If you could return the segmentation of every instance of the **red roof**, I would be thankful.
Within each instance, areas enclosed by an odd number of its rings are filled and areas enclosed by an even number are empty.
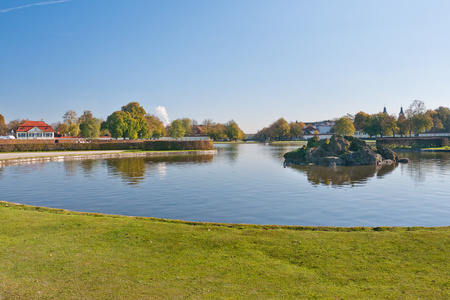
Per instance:
[[[54,132],[54,131],[51,126],[41,121],[26,121],[26,122],[20,125],[17,131],[20,132],[26,132],[36,127],[45,132]]]

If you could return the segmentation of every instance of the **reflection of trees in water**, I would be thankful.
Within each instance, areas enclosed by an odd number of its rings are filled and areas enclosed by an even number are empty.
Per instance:
[[[209,163],[213,162],[213,155],[187,155],[185,156],[167,156],[141,157],[110,159],[106,160],[106,165],[107,169],[111,174],[121,176],[124,182],[131,185],[136,185],[142,182],[147,177],[146,173],[152,170],[156,170],[161,176],[165,176],[165,171],[168,164],[186,164]]]
[[[442,174],[446,172],[450,166],[450,153],[446,152],[403,152],[399,155],[402,157],[406,157],[410,159],[410,163],[404,167],[408,175],[415,181],[419,183],[424,182],[428,174],[436,173],[436,169],[440,171],[438,173]]]
[[[223,156],[227,158],[230,163],[232,163],[236,161],[238,156],[239,148],[239,144],[221,144],[219,148],[217,148],[218,150],[218,156]]]
[[[292,166],[292,168],[301,172],[306,173],[308,181],[314,185],[339,186],[362,184],[367,182],[368,178],[374,177],[376,175],[382,177],[394,170],[396,166],[394,165],[378,167],[374,165],[360,166],[341,166],[333,168],[331,167],[311,165],[305,165],[301,166]]]
[[[85,176],[88,177],[90,176],[95,173],[93,171],[99,167],[100,165],[101,167],[101,161],[99,160],[88,159],[86,160],[82,160],[78,163],[80,163],[80,166]]]
[[[71,160],[66,160],[63,162],[63,166],[66,176],[76,176],[77,171],[78,169],[79,161]]]
[[[0,166],[0,180],[4,179],[3,178],[3,170],[4,172],[3,168],[5,168]]]
[[[141,158],[121,158],[119,159],[106,159],[106,165],[107,169],[111,174],[121,176],[123,181],[131,185],[139,184],[144,178],[146,165],[145,160]]]

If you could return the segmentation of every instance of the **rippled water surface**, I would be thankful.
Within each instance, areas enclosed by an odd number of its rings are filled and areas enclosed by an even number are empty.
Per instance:
[[[450,153],[402,153],[401,156],[410,158],[412,163],[378,169],[372,166],[331,168],[316,166],[299,166],[283,168],[282,154],[298,147],[292,146],[254,144],[216,144],[217,155],[108,159],[39,163],[23,165],[16,165],[0,168],[0,200],[79,211],[83,211],[197,221],[262,224],[333,226],[450,226]]]

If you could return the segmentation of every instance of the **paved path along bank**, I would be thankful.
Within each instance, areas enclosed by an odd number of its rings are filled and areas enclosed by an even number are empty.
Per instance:
[[[118,158],[127,157],[159,156],[172,155],[212,155],[217,153],[217,150],[182,151],[159,151],[137,152],[126,152],[122,150],[109,150],[105,151],[72,151],[36,152],[0,153],[0,166],[15,164],[23,164],[39,162],[71,160],[92,159]]]

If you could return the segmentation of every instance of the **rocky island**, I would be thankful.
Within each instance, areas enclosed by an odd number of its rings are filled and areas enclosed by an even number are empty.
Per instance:
[[[401,159],[395,152],[388,148],[381,145],[375,150],[364,141],[360,139],[349,136],[339,136],[335,135],[328,139],[321,140],[317,137],[310,138],[307,144],[301,148],[284,154],[285,161],[284,165],[305,165],[310,164],[314,165],[339,166],[378,165],[376,166],[388,165],[400,162],[408,162],[408,159]]]

